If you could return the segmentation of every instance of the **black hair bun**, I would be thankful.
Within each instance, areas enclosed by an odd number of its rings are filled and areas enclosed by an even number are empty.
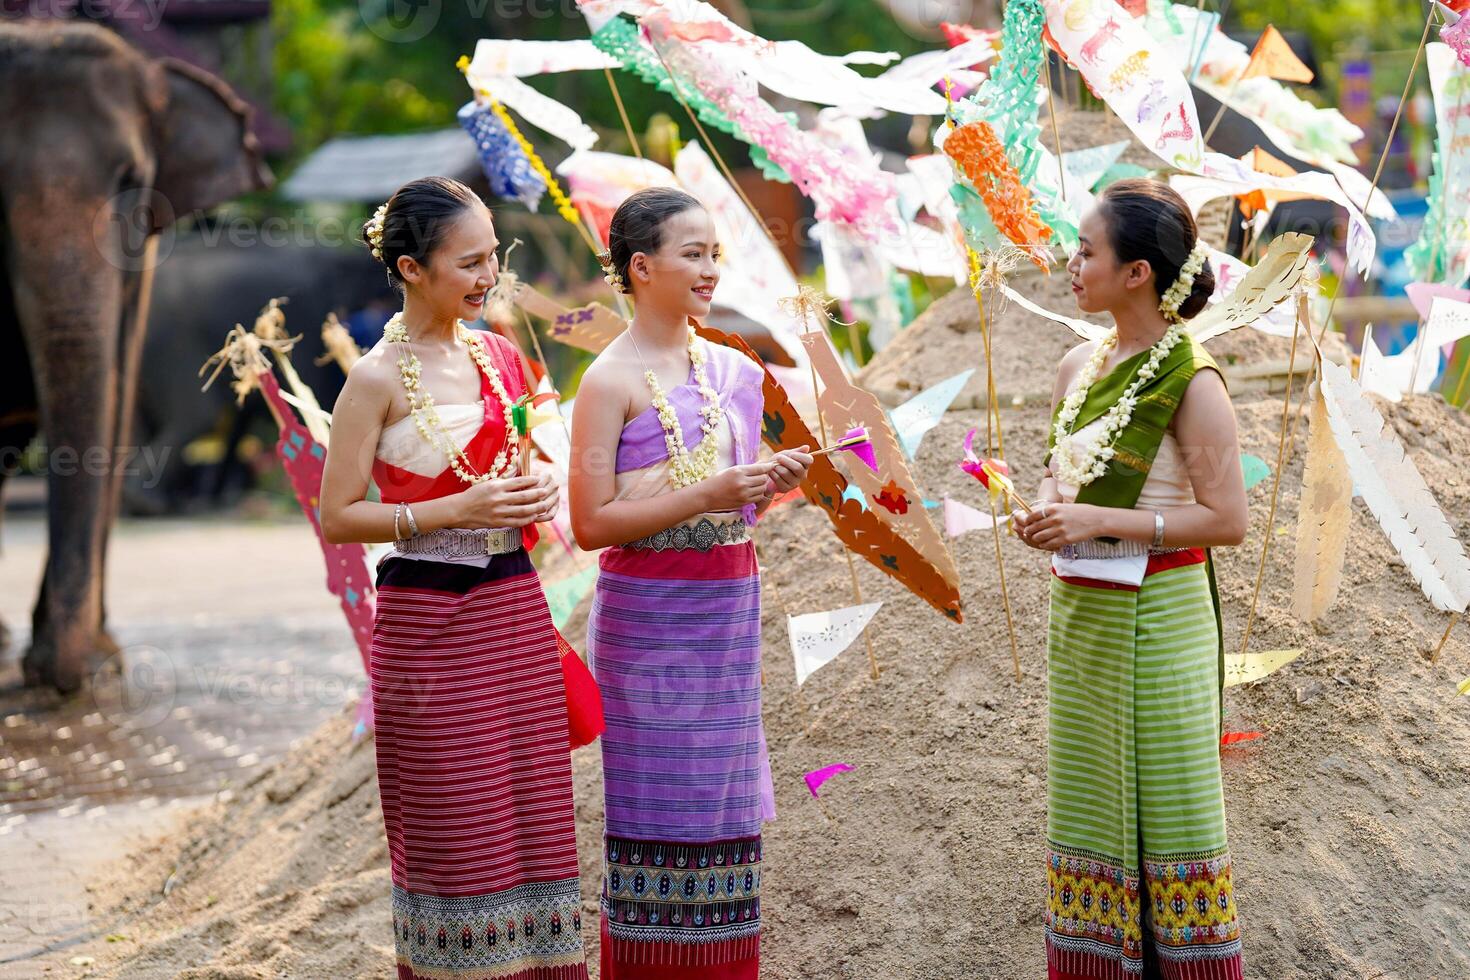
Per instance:
[[[1216,288],[1216,278],[1210,262],[1206,260],[1198,274],[1194,277],[1190,294],[1180,303],[1179,314],[1182,319],[1187,320],[1196,316],[1205,309]]]

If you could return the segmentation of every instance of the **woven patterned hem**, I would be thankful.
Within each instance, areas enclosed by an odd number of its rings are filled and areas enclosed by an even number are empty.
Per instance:
[[[484,968],[467,970],[441,969],[417,967],[401,958],[397,959],[396,974],[397,980],[587,980],[588,975],[584,960],[579,955],[574,961],[559,965],[540,965],[528,967],[500,968]]]
[[[581,922],[579,881],[574,878],[565,881],[534,883],[487,895],[450,898],[415,894],[395,885],[392,897],[395,941],[400,980],[582,980],[586,977],[585,958],[580,933]]]
[[[605,877],[601,904],[603,944],[614,963],[678,967],[709,967],[758,957],[760,932],[761,840],[757,837],[697,844],[640,840],[609,836],[605,840]]]

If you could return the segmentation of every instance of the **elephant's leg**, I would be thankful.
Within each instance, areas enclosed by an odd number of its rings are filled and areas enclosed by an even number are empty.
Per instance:
[[[27,684],[49,684],[64,692],[75,691],[84,683],[100,653],[97,641],[101,618],[101,568],[104,531],[109,515],[109,459],[115,436],[117,341],[122,279],[92,248],[76,250],[102,266],[83,274],[15,278],[17,307],[31,357],[40,403],[41,427],[47,440],[48,554],[43,590],[34,614],[32,643],[22,663]]]
[[[137,400],[137,389],[158,240],[155,235],[147,240],[141,270],[125,276],[118,336],[118,394],[107,490],[107,517],[103,524],[100,566],[102,581],[98,647],[111,656],[120,648],[107,629],[106,593],[107,559],[110,531],[119,514],[125,471],[141,462],[134,457],[138,449],[131,443]]]

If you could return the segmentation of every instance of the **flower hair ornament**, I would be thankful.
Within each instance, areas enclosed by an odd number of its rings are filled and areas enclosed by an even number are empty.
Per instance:
[[[624,293],[628,291],[624,288],[624,280],[613,263],[610,251],[604,250],[596,256],[604,271],[604,281],[617,292]]]
[[[1178,277],[1161,298],[1159,309],[1164,315],[1165,319],[1173,323],[1180,323],[1183,319],[1179,313],[1180,307],[1192,292],[1194,280],[1202,270],[1209,253],[1209,247],[1202,241],[1197,241],[1181,269]]]
[[[365,227],[366,236],[371,246],[372,255],[378,260],[382,261],[382,249],[384,224],[388,207],[387,202],[379,206],[367,223]]]

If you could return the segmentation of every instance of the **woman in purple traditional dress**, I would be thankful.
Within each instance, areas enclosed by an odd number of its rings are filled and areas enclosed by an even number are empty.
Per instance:
[[[812,460],[805,447],[759,461],[763,371],[742,353],[697,338],[691,319],[707,316],[719,274],[719,251],[712,219],[696,199],[680,191],[661,188],[637,192],[617,208],[603,260],[609,283],[635,299],[635,318],[586,371],[579,390],[572,434],[571,514],[576,539],[584,549],[605,548],[588,631],[588,654],[603,695],[607,727],[603,737],[606,821],[601,943],[602,980],[754,980],[759,971],[761,824],[775,813],[761,720],[759,577],[750,527],[776,494],[799,486]]]

